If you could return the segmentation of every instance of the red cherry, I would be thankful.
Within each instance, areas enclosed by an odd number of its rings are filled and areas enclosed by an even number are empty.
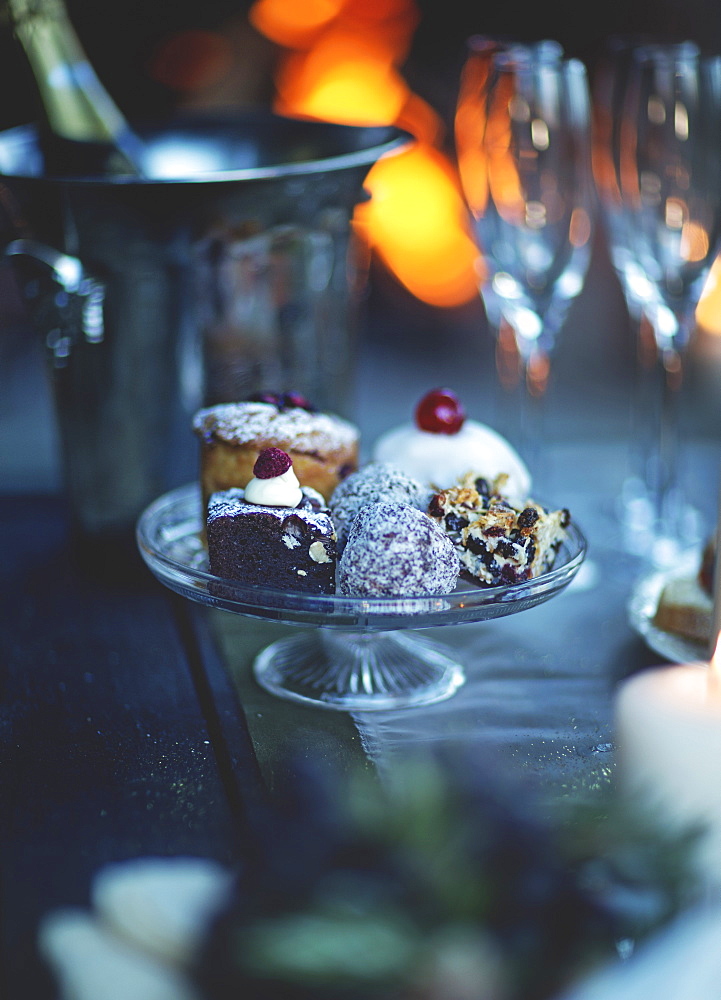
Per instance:
[[[456,395],[450,390],[443,388],[438,388],[427,393],[420,401],[415,412],[415,421],[418,428],[427,432],[452,435],[459,432],[465,420],[465,412],[461,403]]]

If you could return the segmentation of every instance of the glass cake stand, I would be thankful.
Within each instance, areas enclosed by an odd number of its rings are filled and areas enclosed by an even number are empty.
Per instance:
[[[280,697],[316,706],[348,711],[364,711],[424,705],[447,699],[465,682],[463,667],[448,652],[425,637],[413,634],[414,629],[483,621],[518,613],[552,598],[569,584],[585,559],[587,543],[581,530],[572,523],[553,570],[525,583],[487,588],[463,583],[451,594],[435,597],[367,598],[285,592],[220,578],[208,572],[207,553],[201,537],[202,518],[200,489],[193,483],[174,490],[155,500],[138,519],[137,540],[141,555],[154,575],[174,592],[197,602],[247,616],[288,624],[315,626],[269,645],[254,660],[254,677],[263,688]]]

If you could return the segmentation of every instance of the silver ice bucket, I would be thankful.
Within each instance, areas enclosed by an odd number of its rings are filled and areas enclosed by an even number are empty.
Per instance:
[[[260,389],[302,392],[318,406],[351,416],[357,286],[351,220],[368,171],[379,158],[403,147],[407,138],[394,129],[356,127],[292,120],[264,114],[215,117],[182,118],[158,129],[144,130],[144,179],[97,176],[51,176],[46,173],[37,129],[29,125],[0,133],[0,216],[5,216],[5,254],[12,262],[30,318],[47,343],[71,511],[81,535],[91,538],[126,533],[150,499],[198,474],[196,446],[189,420],[199,405],[242,398]]]

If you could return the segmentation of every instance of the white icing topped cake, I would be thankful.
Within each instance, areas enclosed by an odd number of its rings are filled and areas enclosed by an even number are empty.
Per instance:
[[[492,428],[472,420],[465,420],[462,427],[455,434],[435,433],[419,429],[412,423],[404,424],[383,434],[374,445],[372,457],[375,461],[392,463],[408,475],[436,490],[445,489],[456,483],[471,470],[491,481],[504,472],[508,477],[505,487],[507,495],[520,499],[526,497],[531,489],[531,475],[524,462],[508,442]]]
[[[220,404],[200,410],[193,419],[193,428],[201,435],[212,435],[217,439],[238,445],[261,441],[264,447],[275,446],[287,449],[291,446],[298,451],[309,452],[324,452],[355,445],[358,439],[358,429],[352,424],[335,415],[309,411],[300,407],[281,409],[269,402],[250,402]]]

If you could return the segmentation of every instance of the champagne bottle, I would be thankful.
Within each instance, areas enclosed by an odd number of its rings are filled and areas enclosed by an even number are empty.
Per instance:
[[[4,11],[23,50],[36,80],[49,134],[45,139],[46,168],[67,173],[102,173],[142,176],[142,142],[129,126],[125,118],[97,76],[73,27],[64,0],[1,0]]]

